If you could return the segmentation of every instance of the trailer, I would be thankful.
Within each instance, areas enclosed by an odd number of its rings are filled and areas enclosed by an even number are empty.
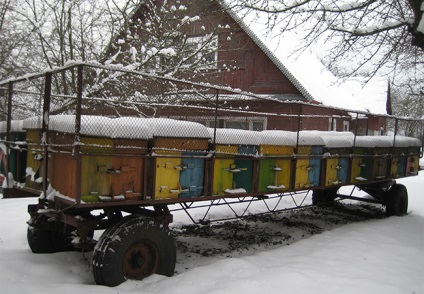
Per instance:
[[[29,218],[27,236],[29,246],[34,253],[50,253],[73,250],[94,250],[92,268],[96,284],[115,286],[128,279],[142,279],[154,273],[173,276],[176,260],[175,242],[168,226],[173,220],[173,209],[184,210],[194,223],[205,224],[216,219],[209,213],[213,207],[225,205],[231,208],[233,218],[247,216],[252,203],[259,201],[267,206],[265,213],[328,204],[340,199],[350,199],[385,205],[387,216],[407,214],[408,196],[406,187],[397,183],[395,179],[417,175],[423,144],[419,139],[396,134],[402,121],[414,122],[422,139],[424,121],[385,116],[393,122],[394,134],[390,136],[359,136],[357,130],[344,132],[303,130],[302,124],[305,114],[260,113],[244,109],[228,109],[220,99],[265,99],[252,94],[221,87],[149,75],[119,67],[112,68],[97,64],[76,63],[41,74],[0,82],[9,114],[2,120],[2,174],[10,175],[3,191],[5,197],[36,196],[39,201],[28,206]],[[297,121],[297,130],[241,130],[220,127],[219,121],[232,116],[240,118],[259,117],[264,120],[288,117]],[[206,212],[202,219],[194,219],[189,212],[200,207]],[[205,116],[214,118],[214,124],[206,126],[198,122]],[[179,118],[187,107],[193,115],[191,120]],[[358,197],[353,194],[356,188],[366,192],[369,197]],[[33,106],[30,112],[23,112],[21,100]],[[352,186],[352,192],[346,195],[338,192],[344,186]],[[104,230],[98,241],[93,239],[95,230]],[[117,86],[116,80],[123,81],[127,93]],[[351,111],[353,119],[363,113]],[[288,198],[292,206],[282,205]],[[155,117],[158,111],[163,113],[163,117]],[[66,83],[68,93],[61,90]],[[6,170],[15,165],[15,172]],[[152,110],[155,116],[145,115]],[[19,120],[19,130],[14,125]]]

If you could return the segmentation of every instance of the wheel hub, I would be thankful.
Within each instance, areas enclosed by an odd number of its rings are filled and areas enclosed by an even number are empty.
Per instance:
[[[156,272],[158,264],[158,255],[157,251],[154,246],[145,242],[141,241],[135,243],[128,247],[124,255],[123,262],[123,269],[125,277],[131,279],[142,279]]]

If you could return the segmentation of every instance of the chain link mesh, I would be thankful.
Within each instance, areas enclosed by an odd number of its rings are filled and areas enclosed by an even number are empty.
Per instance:
[[[0,119],[1,144],[14,150],[16,160],[6,167],[6,161],[2,159],[1,172],[3,178],[8,169],[13,171],[15,179],[28,187],[40,190],[47,167],[51,185],[73,199],[80,194],[85,197],[104,195],[122,195],[126,198],[155,195],[155,199],[199,196],[204,194],[221,195],[232,193],[251,193],[255,184],[261,193],[289,189],[298,189],[320,186],[319,171],[322,158],[337,156],[341,158],[356,157],[355,164],[361,166],[370,156],[382,156],[381,165],[388,165],[383,155],[391,153],[403,154],[420,152],[421,143],[412,137],[422,137],[424,122],[367,115],[302,103],[286,102],[216,86],[176,79],[149,75],[113,67],[79,65],[51,73],[51,84],[45,75],[13,81],[12,106],[8,103],[9,92],[7,88],[1,88],[3,110]],[[190,165],[204,171],[207,159],[211,156],[217,157],[213,165],[221,167],[211,172],[212,183],[209,188],[201,187],[198,191],[182,182],[170,187],[160,176],[161,168],[174,170],[179,175]],[[297,157],[296,170],[306,170],[310,174],[316,172],[318,181],[300,180],[301,176],[296,174],[296,181],[289,177],[279,179],[276,174],[282,170],[291,173],[289,160]],[[253,162],[259,157],[267,157],[269,167],[274,173],[269,179],[253,179]],[[347,172],[342,181],[339,170],[322,181],[333,184],[360,181],[366,177],[358,171],[347,180]],[[153,180],[136,174],[138,170],[155,168],[155,185],[148,184],[146,189],[142,184]],[[232,173],[232,181],[224,184],[218,177],[222,171]],[[68,177],[69,172],[78,173],[74,179],[65,183],[62,179]],[[18,162],[26,162],[25,170],[18,168]],[[392,176],[398,177],[396,167],[391,167]],[[252,183],[241,185],[243,176]],[[43,163],[47,153],[50,162],[48,166]],[[78,177],[83,181],[78,192]],[[374,178],[384,171],[374,171]],[[12,109],[10,118],[5,109]],[[200,163],[188,159],[201,159]],[[9,119],[11,129],[7,133]],[[334,163],[338,170],[341,165]],[[392,136],[374,136],[388,134]]]

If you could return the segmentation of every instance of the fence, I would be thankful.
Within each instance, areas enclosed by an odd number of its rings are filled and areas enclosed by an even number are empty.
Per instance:
[[[13,151],[7,161],[3,160],[2,173],[6,175],[6,169],[13,172],[16,182],[24,182],[27,188],[43,191],[45,196],[49,196],[49,184],[73,199],[89,201],[90,196],[109,195],[123,195],[127,198],[155,195],[155,199],[173,198],[177,193],[181,198],[240,192],[239,187],[248,193],[264,193],[272,187],[275,191],[283,187],[298,189],[322,185],[318,171],[315,180],[308,178],[301,181],[302,175],[277,179],[275,169],[273,174],[254,179],[252,175],[258,164],[254,160],[259,154],[277,157],[279,168],[290,169],[289,162],[283,160],[296,154],[298,161],[322,157],[324,142],[318,133],[302,132],[306,130],[343,131],[350,136],[350,143],[339,148],[347,157],[358,143],[359,135],[374,133],[386,133],[388,125],[392,124],[396,135],[402,124],[408,124],[409,134],[423,134],[423,121],[389,116],[379,116],[357,111],[352,111],[293,101],[289,102],[214,85],[167,77],[160,77],[118,67],[108,67],[97,64],[75,63],[59,69],[0,83],[2,111],[0,115],[0,131],[3,144]],[[208,172],[214,175],[204,175],[207,156],[215,156],[214,167]],[[396,140],[404,141],[399,136],[391,136],[385,147],[397,147]],[[154,164],[157,168],[152,176],[136,174],[141,170],[151,169]],[[181,171],[190,167],[194,168],[187,179],[181,179]],[[167,184],[170,178],[177,178],[175,188]],[[221,170],[227,171],[232,175],[228,178],[220,177]],[[212,178],[210,185],[200,179],[195,177]],[[192,181],[202,182],[195,188],[190,188]],[[325,182],[339,182],[335,176]],[[155,160],[145,160],[153,155]],[[75,175],[70,181],[69,174]],[[144,185],[153,180],[154,184]]]

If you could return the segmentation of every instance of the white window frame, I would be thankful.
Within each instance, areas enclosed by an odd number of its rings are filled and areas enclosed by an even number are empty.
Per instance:
[[[187,54],[194,51],[198,51],[196,55],[196,61],[199,60],[201,61],[197,64],[201,67],[208,68],[217,68],[218,64],[218,36],[209,34],[210,35],[194,36],[188,36],[186,42],[186,46]],[[209,64],[205,61],[203,52],[200,51],[202,46],[203,46],[207,43],[206,47],[210,47],[211,49],[207,55],[213,56],[213,60]],[[195,62],[191,62],[187,58],[187,64],[192,64]]]
[[[224,120],[224,128],[227,128],[227,122],[231,121],[232,122],[248,122],[249,129],[247,130],[253,130],[254,123],[257,122],[262,122],[263,126],[263,130],[267,130],[267,118],[265,117],[234,117],[229,116],[225,117],[219,117],[218,120]],[[213,127],[215,121],[215,117],[199,117],[179,116],[173,116],[169,118],[178,119],[192,121],[197,121],[197,120],[206,122],[206,127]]]
[[[337,129],[337,119],[333,117],[329,117],[329,123],[328,130],[331,131],[336,131]]]
[[[349,121],[343,121],[343,131],[345,132],[349,132],[350,125]]]

